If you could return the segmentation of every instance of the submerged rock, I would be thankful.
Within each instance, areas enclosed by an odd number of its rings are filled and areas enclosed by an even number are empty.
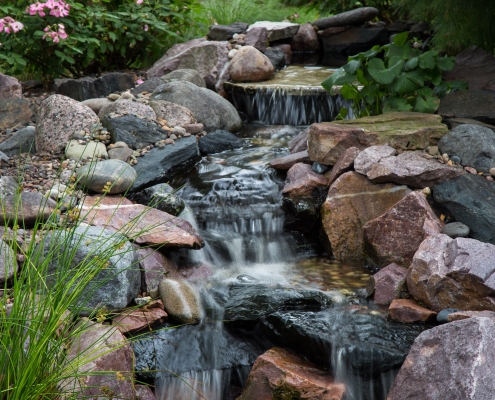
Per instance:
[[[202,155],[207,155],[216,153],[236,148],[242,147],[245,143],[244,141],[228,131],[224,130],[216,130],[200,138],[198,142],[199,149]]]
[[[149,187],[136,194],[131,198],[141,204],[155,208],[177,217],[185,208],[185,203],[183,199],[176,194],[176,190],[166,183],[163,183]]]

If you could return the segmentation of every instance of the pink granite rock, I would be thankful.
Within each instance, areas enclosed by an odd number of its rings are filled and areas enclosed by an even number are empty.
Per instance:
[[[324,176],[313,171],[311,165],[301,163],[297,163],[290,168],[287,174],[286,184],[282,192],[284,194],[292,197],[303,196],[311,196],[315,189],[328,186],[328,180]]]
[[[22,98],[22,87],[20,83],[16,78],[0,73],[0,99],[9,98]]]
[[[269,162],[271,167],[280,170],[288,170],[294,165],[298,163],[308,163],[310,162],[307,150],[298,153],[294,153],[283,157],[277,158]]]
[[[405,323],[427,322],[435,319],[437,314],[436,312],[421,306],[413,299],[394,299],[389,308],[388,313],[389,317],[393,320]]]
[[[407,269],[394,263],[393,263],[380,270],[372,276],[371,275],[367,290],[370,294],[374,292],[374,303],[382,305],[388,305],[395,299],[399,297],[401,292],[405,290],[405,285],[407,274]]]
[[[350,171],[354,164],[356,158],[360,153],[359,149],[355,147],[350,147],[338,158],[336,162],[328,176],[329,184],[330,185],[340,176],[344,173]]]
[[[168,315],[164,310],[163,304],[161,300],[154,300],[144,306],[137,309],[125,309],[119,312],[119,315],[112,319],[112,323],[122,334],[131,335],[146,331],[155,326],[164,323],[166,320]]]

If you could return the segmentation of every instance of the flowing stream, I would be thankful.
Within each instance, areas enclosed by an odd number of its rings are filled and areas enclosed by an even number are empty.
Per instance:
[[[287,143],[299,130],[290,126],[269,127],[249,126],[240,134],[247,139],[244,147],[203,158],[196,168],[172,183],[174,187],[182,187],[179,192],[189,206],[181,217],[190,221],[198,230],[206,242],[205,248],[182,255],[190,262],[212,265],[213,277],[197,285],[204,307],[204,319],[201,324],[161,330],[152,333],[135,348],[141,360],[137,370],[158,369],[164,371],[156,374],[156,396],[158,400],[192,399],[229,400],[239,397],[253,363],[259,355],[274,346],[290,348],[331,371],[336,380],[347,385],[346,400],[383,400],[411,344],[422,328],[397,326],[387,321],[385,312],[354,295],[354,291],[365,287],[370,272],[359,263],[335,263],[325,256],[314,237],[284,230],[284,212],[280,206],[284,176],[268,166],[269,160],[287,154]],[[248,291],[244,298],[258,298],[266,292],[267,300],[258,307],[265,307],[276,302],[280,292],[303,290],[322,291],[330,304],[322,309],[302,310],[295,306],[276,311],[258,321],[230,321],[246,310],[240,307],[226,316],[229,300],[238,289]]]

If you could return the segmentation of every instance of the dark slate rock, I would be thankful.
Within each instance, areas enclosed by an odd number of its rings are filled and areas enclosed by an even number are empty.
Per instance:
[[[159,86],[165,83],[165,82],[162,78],[158,77],[152,77],[142,83],[135,88],[131,90],[131,92],[135,97],[138,93],[139,94],[144,92],[151,93]]]
[[[12,128],[19,125],[23,125],[33,120],[35,116],[35,111],[33,103],[29,100],[17,98],[8,98],[6,99],[0,99],[0,130],[4,130]]]
[[[438,323],[446,323],[450,322],[448,318],[449,315],[456,312],[460,311],[459,309],[453,308],[448,308],[440,311],[437,315],[436,319]]]
[[[172,215],[177,216],[184,210],[185,206],[184,200],[176,194],[176,190],[166,183],[160,184],[149,187],[136,194],[131,198],[141,204],[153,207]]]
[[[328,57],[331,55],[338,55],[345,56],[354,55],[368,50],[375,45],[383,45],[389,43],[389,34],[386,28],[382,27],[354,27],[343,32],[322,38],[324,57]]]
[[[281,287],[269,287],[264,285],[254,284],[248,284],[246,285],[234,285],[230,288],[228,301],[225,305],[225,319],[232,321],[255,321],[262,317],[273,313],[277,311],[294,310],[320,310],[328,307],[332,305],[332,299],[319,290],[306,290]]]
[[[50,253],[48,263],[47,285],[52,288],[58,276],[67,279],[71,278],[71,270],[78,268],[82,265],[91,265],[88,260],[97,256],[110,262],[109,267],[102,269],[85,289],[85,295],[74,305],[76,314],[88,316],[95,308],[105,307],[110,311],[123,309],[138,295],[140,287],[141,273],[138,267],[137,258],[131,243],[123,235],[99,227],[81,226],[72,231],[55,231],[48,233],[38,249],[41,253],[41,260]]]
[[[326,29],[332,27],[339,27],[349,25],[358,25],[371,20],[378,16],[379,10],[373,7],[362,7],[353,10],[337,14],[333,16],[319,19],[312,24],[316,26],[321,30]]]
[[[209,32],[207,36],[209,40],[224,41],[232,39],[233,35],[237,33],[245,33],[249,25],[250,24],[239,22],[235,22],[229,25],[212,25]]]
[[[495,124],[495,93],[490,91],[472,90],[460,90],[462,91],[451,92],[441,99],[439,108],[437,113],[445,118],[453,118],[474,119],[489,124]],[[495,90],[495,84],[493,89]]]
[[[32,154],[36,152],[35,147],[35,136],[36,128],[33,126],[29,126],[14,133],[11,137],[0,143],[0,151],[9,156],[15,156],[24,153],[28,152]]]
[[[139,118],[133,115],[129,114],[120,117],[112,118],[105,116],[103,120],[103,126],[107,128],[111,135],[111,140],[113,144],[119,141],[125,142],[130,148],[135,149],[142,148],[168,138],[168,132],[162,129],[157,124]]]
[[[306,233],[313,232],[315,227],[319,224],[321,219],[320,214],[321,207],[326,198],[327,190],[321,188],[314,191],[312,196],[288,196],[284,195],[282,198],[282,207],[286,213],[286,217],[284,223],[284,229],[293,230]]]
[[[352,312],[348,310],[337,308],[318,312],[306,311],[276,312],[266,317],[262,322],[261,330],[264,335],[276,345],[289,348],[319,365],[331,369],[331,354],[339,354],[340,358],[338,367],[344,368],[351,375],[359,376],[367,378],[379,376],[383,372],[398,370],[408,353],[410,347],[416,337],[420,332],[420,328],[392,325],[384,318],[374,316],[365,310]]]
[[[416,24],[415,23],[415,22],[404,20],[397,20],[390,25],[386,27],[388,31],[392,34],[395,34],[407,31],[410,31],[411,27]]]
[[[464,124],[456,127],[440,139],[438,146],[441,154],[447,153],[450,157],[455,156],[459,157],[462,161],[462,165],[473,167],[478,171],[488,172],[491,168],[495,167],[495,133],[490,129],[481,126],[469,124]]]
[[[283,50],[279,47],[269,47],[264,53],[266,57],[270,60],[275,69],[281,69],[285,67],[285,55]]]
[[[331,167],[324,165],[321,164],[317,162],[313,162],[312,166],[312,170],[320,174],[323,174],[331,169]]]
[[[228,131],[222,130],[217,130],[207,134],[207,135],[200,138],[198,142],[200,151],[202,155],[207,155],[220,152],[226,150],[241,147],[244,145],[244,141],[240,139],[236,136]]]
[[[487,180],[482,176],[471,174],[467,174],[449,181],[445,181],[433,187],[433,196],[435,201],[443,206],[453,215],[456,220],[468,226],[471,232],[470,236],[475,239],[485,242],[495,244],[495,184]]]
[[[162,148],[155,147],[143,156],[139,158],[139,163],[133,166],[138,175],[131,189],[132,192],[136,192],[152,185],[168,181],[179,172],[186,170],[194,165],[201,158],[196,138],[193,136],[186,138],[182,138],[176,141],[175,145],[168,145]]]
[[[189,109],[193,114],[199,123],[203,124],[207,132],[222,129],[232,132],[236,132],[240,130],[242,126],[242,122],[237,111],[231,103],[213,91],[205,88],[200,88],[190,82],[180,81],[167,83],[157,88],[153,93],[149,100],[164,100],[178,104]]]
[[[99,78],[94,78],[86,77],[78,79],[71,79],[67,78],[55,80],[54,88],[55,94],[61,94],[79,101],[95,98],[107,96],[112,93],[119,91],[123,91],[134,88],[134,79],[132,75],[124,73],[119,73],[115,72],[104,75]]]
[[[465,237],[464,238],[469,236],[470,230],[465,224],[458,222],[452,222],[454,223],[449,223],[444,226],[441,232],[442,233],[447,235],[452,238],[463,237]]]
[[[197,71],[193,69],[177,69],[177,70],[170,72],[167,74],[162,76],[161,78],[165,83],[179,81],[185,81],[190,82],[201,88],[206,88],[206,84],[204,79],[201,74]]]

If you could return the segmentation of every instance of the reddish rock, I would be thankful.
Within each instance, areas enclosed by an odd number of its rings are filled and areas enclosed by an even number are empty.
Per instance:
[[[72,390],[80,391],[79,398],[101,398],[105,397],[101,390],[104,386],[108,392],[112,392],[115,398],[126,399],[134,399],[136,394],[133,385],[133,352],[130,345],[119,331],[113,327],[92,322],[85,318],[79,323],[80,334],[74,337],[67,354],[69,361],[79,357],[79,361],[75,361],[76,371],[72,371],[74,377],[60,383],[60,387]]]
[[[308,152],[311,160],[324,165],[334,165],[339,157],[350,147],[355,147],[361,150],[374,144],[377,139],[377,135],[360,128],[349,127],[331,123],[314,123],[309,127],[308,138]]]
[[[368,222],[364,227],[364,252],[369,262],[380,268],[391,263],[396,263],[405,267],[409,267],[414,255],[423,241],[426,237],[440,233],[443,229],[444,223],[437,218],[427,201],[425,194],[421,192],[412,192],[401,200],[382,215]]]
[[[417,188],[433,187],[441,182],[455,178],[466,173],[460,168],[455,168],[441,163],[435,159],[428,159],[423,157],[424,153],[420,152],[406,152],[394,157],[390,157],[382,158],[379,162],[375,163],[367,173],[368,178],[374,182],[380,183],[385,182],[393,182],[399,184],[405,184]]]
[[[282,193],[292,197],[301,196],[311,196],[315,189],[328,186],[328,179],[324,177],[324,176],[313,171],[310,165],[301,163],[297,163],[288,170],[286,184],[282,192]]]
[[[244,46],[236,52],[229,65],[229,70],[232,81],[245,82],[255,82],[264,81],[270,79],[275,71],[273,66],[269,59],[265,55],[255,48],[251,46]]]
[[[447,308],[478,311],[486,310],[495,311],[495,282],[493,278],[495,271],[495,246],[487,243],[483,243],[474,239],[462,238],[453,239],[443,234],[438,234],[425,239],[414,256],[412,263],[408,271],[407,284],[410,294],[436,311],[440,311]]]
[[[322,207],[321,211],[323,226],[331,244],[333,254],[338,260],[355,259],[362,259],[363,249],[363,227],[366,223],[382,214],[407,195],[411,191],[405,186],[399,186],[391,184],[375,185],[365,177],[355,172],[347,172],[340,176],[331,186],[326,200]]]
[[[214,90],[228,77],[222,75],[223,68],[228,62],[229,42],[225,41],[208,41],[195,39],[185,43],[175,45],[170,49],[148,70],[147,74],[148,78],[155,77],[161,77],[168,73],[178,69],[193,69],[199,72],[204,79],[207,87]]]
[[[263,53],[266,51],[267,37],[267,29],[264,27],[256,27],[249,30],[246,34],[244,41],[245,45],[254,47]]]
[[[139,400],[156,400],[156,398],[154,394],[149,386],[141,385],[135,385],[136,395],[136,399]]]
[[[76,132],[86,129],[90,129],[92,125],[100,123],[98,116],[87,106],[77,101],[62,95],[52,95],[42,102],[37,115],[37,120],[35,142],[37,152],[46,151],[50,153],[63,150],[72,135]]]
[[[367,291],[370,296],[374,292],[374,303],[381,305],[388,305],[395,299],[399,297],[401,292],[405,291],[405,285],[407,274],[407,269],[394,263],[392,263],[371,276],[368,285]]]
[[[22,88],[20,82],[16,78],[0,73],[0,99],[11,98],[22,98]]]
[[[1,206],[3,211],[0,214],[0,224],[12,224],[17,217],[17,224],[22,227],[27,228],[33,227],[35,225],[36,221],[43,222],[47,220],[53,215],[57,208],[57,203],[50,198],[47,198],[38,192],[32,192],[22,191],[19,196],[17,195],[8,195],[3,198]]]
[[[157,250],[150,248],[138,248],[136,252],[140,267],[142,271],[142,291],[148,293],[152,290],[156,290],[161,280],[171,271],[176,269],[176,267],[173,263]]]
[[[245,389],[237,400],[270,400],[278,398],[316,400],[342,400],[346,389],[343,383],[335,383],[332,376],[322,369],[287,350],[280,348],[272,348],[258,358],[254,364],[246,383]]]
[[[435,319],[437,314],[437,313],[431,310],[421,306],[414,300],[410,299],[394,299],[389,307],[388,314],[391,319],[397,321],[404,323],[427,322]]]
[[[306,128],[306,129],[302,131],[288,143],[288,147],[290,152],[293,153],[297,153],[302,151],[307,150],[307,143],[309,128]]]
[[[485,400],[494,399],[494,389],[495,373],[492,367],[495,363],[495,322],[491,319],[478,317],[446,324],[426,330],[417,337],[392,386],[386,400],[442,400],[446,399]]]
[[[390,157],[396,155],[396,151],[393,147],[386,145],[381,146],[372,146],[365,149],[361,151],[359,155],[356,159],[354,165],[354,169],[362,175],[366,175],[370,171],[374,164],[378,163],[382,158]]]
[[[354,147],[350,147],[338,158],[330,173],[328,177],[329,185],[330,185],[340,176],[344,173],[349,171],[353,168],[354,162],[356,158],[360,152],[358,148]]]
[[[161,300],[155,300],[138,309],[125,309],[121,311],[117,317],[113,318],[112,324],[123,334],[135,334],[141,332],[146,331],[150,328],[163,323],[166,321],[168,315],[164,310],[163,304]]]
[[[194,134],[198,134],[204,131],[204,125],[200,123],[194,123],[192,124],[188,124],[183,126],[187,133]]]
[[[102,226],[108,229],[121,232],[139,244],[146,245],[155,245],[166,247],[182,247],[196,249],[204,247],[204,241],[193,228],[190,223],[160,210],[134,203],[124,198],[116,196],[86,196],[81,207],[81,216],[85,222],[95,226]]]
[[[284,61],[286,65],[290,65],[292,61],[292,50],[290,45],[288,44],[282,44],[278,45],[275,45],[271,47],[275,49],[279,49],[283,52],[284,56]]]
[[[311,23],[307,23],[305,24],[301,24],[297,33],[290,41],[290,45],[293,51],[298,52],[315,52],[319,50],[320,46],[319,40],[315,30]]]
[[[459,312],[455,312],[448,314],[447,318],[449,322],[458,321],[470,318],[478,317],[482,317],[489,318],[495,321],[495,312],[491,311],[457,311]]]
[[[274,159],[270,163],[270,167],[281,170],[289,170],[293,166],[298,163],[308,163],[310,162],[307,150],[298,153],[294,153],[287,156],[282,157]]]

